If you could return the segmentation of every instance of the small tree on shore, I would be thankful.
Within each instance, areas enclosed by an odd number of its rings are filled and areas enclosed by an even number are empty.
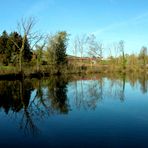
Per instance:
[[[124,48],[124,41],[122,40],[120,41],[119,42],[118,47],[122,55],[122,68],[125,69],[126,67],[126,58]]]

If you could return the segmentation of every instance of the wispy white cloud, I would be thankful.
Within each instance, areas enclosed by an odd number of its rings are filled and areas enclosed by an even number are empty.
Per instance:
[[[99,29],[93,32],[91,32],[95,35],[100,35],[106,32],[112,31],[113,30],[119,27],[123,27],[134,24],[136,25],[142,23],[144,22],[142,21],[146,21],[148,17],[148,12],[142,14],[127,20],[119,22],[116,22],[114,23]]]
[[[148,19],[148,12],[146,12],[133,18],[132,21],[137,22],[138,22],[144,19],[144,21],[147,17]]]
[[[56,0],[40,0],[42,1],[38,1],[32,5],[26,13],[25,15],[29,16],[32,15],[39,15],[39,13],[40,13],[48,8],[52,5],[54,5],[55,1]]]

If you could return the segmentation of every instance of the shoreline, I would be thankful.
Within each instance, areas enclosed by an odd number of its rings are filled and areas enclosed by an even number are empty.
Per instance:
[[[144,71],[146,70],[141,71],[143,70],[134,71],[124,70],[112,70],[106,69],[108,70],[92,71],[94,70],[90,71],[83,70],[81,71],[72,71],[74,70],[70,71],[62,72],[57,71],[59,72],[50,73],[52,72],[40,72],[42,71],[38,72],[26,73],[25,72],[23,73],[19,72],[15,73],[8,73],[0,74],[0,80],[20,80],[28,78],[30,79],[35,78],[40,79],[45,77],[56,76],[79,76],[94,75],[94,76],[97,75],[105,75],[103,76],[111,75],[109,76],[116,75],[120,75],[120,76],[124,75],[139,74],[137,75],[141,74],[148,75],[148,70]]]

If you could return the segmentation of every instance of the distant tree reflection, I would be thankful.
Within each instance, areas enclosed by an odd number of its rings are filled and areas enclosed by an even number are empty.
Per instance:
[[[142,93],[145,93],[143,94],[147,93],[148,89],[148,78],[147,80],[148,75],[144,74],[142,74],[139,78],[139,83],[141,84],[141,88],[140,86]]]
[[[121,81],[121,87],[119,95],[120,100],[123,101],[125,100],[125,96],[124,91],[125,93],[125,89],[126,75],[124,73],[121,78],[122,78]]]
[[[73,84],[74,93],[73,95],[75,104],[78,109],[83,108],[87,110],[89,109],[93,109],[94,110],[97,106],[97,102],[101,101],[103,98],[103,79],[101,78],[98,80],[89,80],[87,81],[82,79],[82,80],[77,81],[73,82],[74,86]]]

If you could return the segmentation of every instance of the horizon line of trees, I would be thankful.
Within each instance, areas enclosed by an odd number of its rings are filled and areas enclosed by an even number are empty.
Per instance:
[[[39,63],[41,61],[43,57],[44,57],[46,61],[48,57],[49,59],[48,63],[50,63],[58,65],[62,63],[66,63],[67,59],[66,60],[67,55],[66,50],[67,50],[68,40],[68,33],[65,31],[60,31],[62,32],[58,32],[54,35],[52,35],[48,37],[48,41],[45,42],[41,45],[36,45],[35,50],[31,48],[27,38],[26,39],[22,56],[23,62],[30,62],[34,57],[34,53],[38,59]],[[9,34],[4,30],[1,35],[0,38],[0,64],[2,65],[6,65],[6,66],[10,64],[16,66],[19,62],[19,54],[20,50],[17,45],[22,46],[22,42],[23,38],[22,35],[15,31]],[[103,49],[104,51],[103,44],[100,42],[94,41],[94,39],[90,39],[91,36],[88,36],[84,43],[82,43],[82,39],[80,42],[80,38],[76,38],[75,42],[74,43],[74,47],[73,56],[79,57],[77,53],[80,52],[81,54],[80,58],[86,57],[90,57],[94,58],[103,59]],[[147,55],[148,57],[147,51],[147,47],[143,45],[138,55],[134,54],[126,54],[124,50],[124,41],[122,40],[114,46],[113,49],[116,53],[114,56],[110,54],[107,58],[107,59],[120,58],[121,56],[124,65],[126,62],[126,58],[129,57],[134,57],[139,59],[143,59],[144,66],[147,62]],[[87,51],[88,56],[83,56],[84,52],[86,48],[90,48]],[[94,35],[93,36],[95,39]]]
[[[33,32],[33,28],[35,24],[34,18],[29,18],[28,20],[24,19],[18,24],[19,31],[14,31],[9,34],[4,30],[0,36],[0,66],[6,66],[10,65],[19,67],[19,71],[22,72],[23,70],[23,66],[29,64],[36,65],[38,72],[40,69],[41,65],[52,65],[53,68],[59,69],[64,66],[68,64],[67,45],[68,47],[69,34],[65,31],[60,31],[52,35],[46,36],[41,35],[36,32]],[[138,55],[134,54],[129,55],[125,53],[125,44],[123,40],[121,40],[115,45],[111,48],[109,48],[109,54],[107,60],[108,64],[115,65],[120,65],[124,70],[127,65],[136,65],[147,66],[148,60],[147,47],[143,45]],[[86,55],[90,58],[95,58],[98,63],[102,63],[99,61],[103,61],[103,53],[106,51],[102,42],[98,42],[95,35],[83,35],[81,36],[76,36],[73,43],[73,53],[74,57],[80,56],[82,58]],[[74,67],[78,64],[73,63]],[[114,55],[112,54],[113,50],[115,53]],[[83,66],[83,61],[81,61],[81,62]]]

